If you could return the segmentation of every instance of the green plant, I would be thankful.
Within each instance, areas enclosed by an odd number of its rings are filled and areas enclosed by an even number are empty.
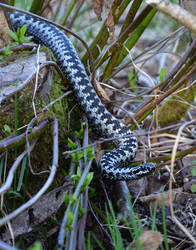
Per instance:
[[[17,190],[19,193],[23,184],[23,181],[26,167],[27,163],[28,156],[27,158],[27,156],[25,157],[24,158],[22,162],[22,165],[19,178],[17,188]]]
[[[33,0],[32,4],[31,5],[30,12],[37,14],[41,14],[41,12],[44,2],[44,0],[36,1],[38,0]]]
[[[114,212],[113,207],[111,202],[109,203],[110,209],[110,213],[107,207],[106,208],[106,219],[108,227],[108,229],[113,241],[115,249],[124,249],[123,244],[122,238],[119,231],[117,221],[117,219]]]
[[[67,214],[68,221],[67,222],[66,226],[68,230],[72,230],[73,229],[72,225],[74,221],[74,214],[72,212],[68,211]]]
[[[167,72],[166,68],[162,68],[160,71],[159,76],[159,81],[161,82],[165,80],[167,73]]]
[[[68,139],[68,146],[70,149],[76,151],[72,153],[71,154],[72,158],[76,163],[80,162],[78,161],[84,157],[84,151],[80,150],[77,150],[77,144],[74,142],[69,138]],[[86,147],[85,149],[85,153],[87,160],[90,160],[94,158],[94,154],[92,148],[90,147]],[[75,131],[76,136],[77,134],[78,139],[82,140],[83,138],[84,130],[82,127],[79,131]],[[82,125],[85,126],[85,124]]]
[[[77,164],[81,158],[82,160],[83,154],[84,153],[80,150],[77,151],[72,153],[71,155],[73,159]],[[73,142],[69,137],[68,139],[68,147],[72,149],[72,150],[77,149],[77,144]]]
[[[192,177],[196,177],[196,167],[195,165],[192,169],[192,174],[191,172],[192,176]],[[196,193],[196,184],[192,184],[191,187],[191,192]],[[196,161],[192,161],[194,162],[192,163],[196,165]]]
[[[0,54],[0,59],[1,59],[6,55],[8,55],[12,53],[12,51],[10,49],[10,44],[8,44],[5,48]]]
[[[42,246],[41,242],[37,241],[36,241],[32,247],[28,248],[28,250],[42,250],[43,249]]]
[[[4,133],[9,136],[11,135],[11,130],[10,125],[9,127],[6,123],[3,128],[4,128]]]
[[[162,215],[163,223],[163,227],[164,241],[165,249],[167,250],[169,249],[167,237],[167,233],[166,222],[165,207],[165,202],[163,190],[162,188],[161,199]]]
[[[18,44],[22,44],[23,43],[31,40],[32,38],[32,36],[27,36],[26,38],[25,34],[27,29],[27,27],[28,26],[24,25],[20,28],[18,28],[16,32],[11,31],[13,30],[8,30],[8,32],[10,36],[15,42],[12,43],[12,45]]]
[[[137,78],[135,76],[133,71],[130,71],[128,75],[129,82],[129,86],[133,88],[137,87]]]

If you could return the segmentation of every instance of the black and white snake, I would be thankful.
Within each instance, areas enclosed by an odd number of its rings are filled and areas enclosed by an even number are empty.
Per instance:
[[[109,113],[97,95],[87,75],[84,67],[80,60],[76,51],[69,39],[68,39],[64,33],[54,26],[48,23],[24,14],[14,13],[9,13],[10,19],[14,29],[21,27],[25,24],[27,25],[27,33],[33,36],[38,41],[39,41],[49,48],[50,48],[56,58],[61,69],[67,78],[77,100],[77,102],[88,118],[90,124],[96,133],[105,138],[109,138],[120,137],[114,140],[116,148],[102,156],[99,163],[102,176],[108,179],[119,180],[127,180],[140,178],[155,170],[155,163],[147,163],[135,166],[127,166],[133,158],[138,147],[137,139],[129,129],[121,122]]]

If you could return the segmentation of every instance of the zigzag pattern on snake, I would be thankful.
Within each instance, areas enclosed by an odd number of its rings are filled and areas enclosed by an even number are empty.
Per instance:
[[[49,48],[53,53],[62,71],[65,75],[69,82],[70,86],[73,91],[79,105],[86,115],[90,124],[95,132],[99,135],[105,138],[122,137],[114,140],[115,148],[111,151],[102,156],[99,163],[102,176],[112,180],[127,180],[140,178],[150,173],[155,170],[155,163],[147,163],[132,167],[128,166],[128,165],[133,158],[138,147],[137,139],[129,129],[109,112],[107,110],[97,95],[87,75],[84,67],[80,60],[76,51],[72,44],[65,34],[53,25],[49,24],[48,23],[24,14],[14,13],[9,13],[11,22],[15,30],[19,27],[22,27],[25,23],[27,26],[27,33],[33,36],[36,41],[39,41]]]

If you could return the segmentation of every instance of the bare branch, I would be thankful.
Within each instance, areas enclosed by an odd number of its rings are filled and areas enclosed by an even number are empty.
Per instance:
[[[169,191],[170,209],[173,221],[177,224],[180,229],[191,239],[194,244],[195,246],[196,244],[196,239],[194,237],[185,226],[182,225],[175,215],[174,208],[173,209],[172,191],[172,180],[175,160],[176,158],[177,148],[180,138],[181,134],[185,127],[191,124],[196,124],[196,119],[190,121],[185,123],[179,128],[177,136],[173,149],[172,153],[171,166],[170,178],[169,185]]]
[[[183,25],[185,26],[192,31],[196,33],[196,17],[184,9],[177,5],[165,0],[146,0],[146,3],[153,6],[154,7],[160,11],[173,18],[178,22]]]
[[[0,189],[0,193],[1,195],[7,191],[11,186],[14,176],[14,174],[22,160],[28,152],[29,149],[30,152],[34,148],[36,141],[34,142],[30,146],[28,150],[26,150],[21,154],[18,156],[10,170],[5,183]]]
[[[56,171],[58,164],[58,159],[59,155],[58,148],[58,122],[56,118],[54,118],[53,137],[53,162],[51,167],[50,174],[46,182],[41,189],[37,192],[35,196],[27,202],[23,204],[23,205],[16,209],[11,213],[6,216],[0,220],[0,226],[1,226],[8,222],[20,214],[25,210],[32,206],[47,190],[50,186],[54,179],[56,172]]]
[[[20,250],[18,248],[14,247],[13,247],[2,241],[0,241],[0,249],[9,250]]]

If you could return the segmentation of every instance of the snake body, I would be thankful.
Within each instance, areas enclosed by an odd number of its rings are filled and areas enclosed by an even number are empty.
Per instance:
[[[95,132],[99,135],[105,138],[113,138],[118,137],[113,142],[116,147],[111,151],[102,156],[99,163],[102,176],[108,179],[115,180],[127,180],[140,178],[154,171],[155,167],[155,163],[147,163],[135,166],[127,166],[134,157],[138,146],[137,140],[133,133],[120,121],[111,114],[105,107],[97,95],[90,81],[83,65],[80,60],[76,51],[72,44],[65,34],[53,25],[25,14],[15,13],[9,13],[10,20],[15,30],[19,27],[22,27],[25,23],[27,26],[27,33],[33,36],[36,41],[39,41],[49,48],[53,53],[62,71],[65,75],[69,82],[70,86],[73,91],[79,105],[86,115],[90,124]]]

